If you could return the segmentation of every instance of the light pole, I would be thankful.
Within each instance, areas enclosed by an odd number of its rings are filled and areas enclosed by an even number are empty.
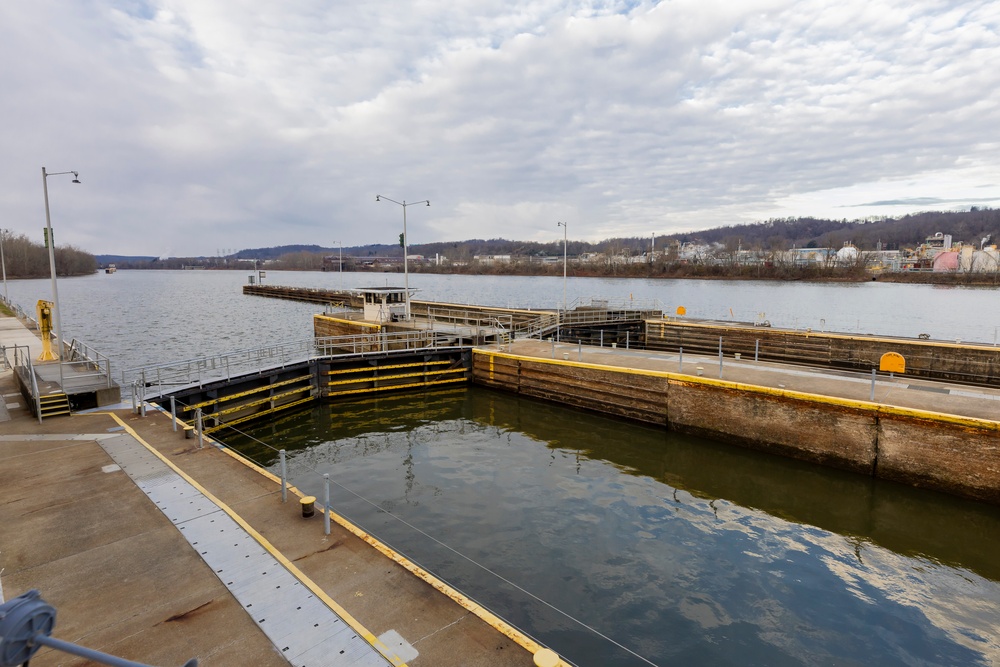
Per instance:
[[[338,245],[339,249],[339,265],[340,283],[339,290],[343,293],[343,272],[342,249],[342,241],[335,241]]]
[[[565,222],[557,222],[557,226],[560,226],[564,228],[564,288],[563,311],[567,311],[567,292],[566,288],[567,282],[567,242],[568,224]]]
[[[405,320],[409,321],[410,317],[410,295],[408,285],[408,242],[406,226],[406,207],[411,205],[420,204],[426,204],[429,208],[430,204],[429,200],[424,200],[416,202],[408,202],[404,201],[400,202],[384,196],[376,195],[376,201],[386,200],[401,206],[403,210],[403,233],[402,238],[403,242],[404,258]]]
[[[51,282],[53,297],[58,356],[59,362],[60,390],[65,393],[62,362],[64,341],[61,327],[62,321],[58,297],[54,248],[54,238],[51,225],[50,210],[47,187],[47,180],[48,176],[73,174],[73,183],[80,184],[77,171],[69,171],[48,173],[42,166],[43,188],[46,218],[46,231],[51,277]]]
[[[10,304],[5,266],[4,247],[4,240],[9,230],[4,229],[0,229],[0,267],[2,267],[2,275],[4,287],[4,298],[6,305]]]

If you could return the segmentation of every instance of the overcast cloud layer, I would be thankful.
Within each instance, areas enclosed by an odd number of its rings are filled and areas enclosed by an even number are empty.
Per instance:
[[[568,220],[570,238],[597,240],[614,236],[659,234],[786,216],[849,218],[1000,203],[1000,3],[920,0],[677,0],[662,3],[521,1],[332,3],[319,0],[232,3],[220,0],[41,1],[0,4],[0,137],[0,226],[40,239],[45,220],[40,171],[79,170],[83,186],[62,175],[48,178],[56,239],[94,252],[183,256],[290,243],[395,243],[403,222],[400,206],[375,202],[375,194],[433,205],[407,209],[410,243],[495,237],[547,241],[563,236],[555,221]]]

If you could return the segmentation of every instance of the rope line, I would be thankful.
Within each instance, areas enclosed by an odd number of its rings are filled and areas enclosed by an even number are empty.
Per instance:
[[[557,607],[470,557],[450,546],[399,516],[384,508],[342,484],[334,479],[330,478],[331,483],[365,503],[372,506],[376,511],[387,515],[459,557],[554,611],[652,667],[660,667],[653,662],[626,646],[577,618]],[[230,425],[228,428],[247,438],[276,452],[280,451],[271,445],[248,434]],[[304,461],[300,465],[307,470],[321,477],[324,475]]]

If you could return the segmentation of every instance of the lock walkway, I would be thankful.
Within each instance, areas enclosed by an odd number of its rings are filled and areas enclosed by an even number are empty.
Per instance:
[[[204,664],[238,667],[284,665],[372,665],[530,667],[538,644],[356,528],[333,522],[330,536],[324,533],[322,513],[303,519],[294,488],[284,504],[276,481],[223,449],[188,439],[174,428],[169,414],[151,409],[145,418],[124,409],[78,414],[38,423],[24,406],[10,370],[0,369],[0,532],[0,590],[7,600],[35,587],[58,611],[54,637],[125,658],[152,664],[181,664],[195,656]],[[33,665],[64,664],[66,655],[43,648],[32,660]]]

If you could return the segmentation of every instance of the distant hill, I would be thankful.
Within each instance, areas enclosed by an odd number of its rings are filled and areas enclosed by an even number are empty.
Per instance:
[[[988,237],[995,243],[1000,241],[1000,209],[974,208],[968,211],[952,212],[926,212],[895,218],[872,218],[852,221],[811,218],[788,218],[714,228],[698,231],[655,236],[656,250],[662,250],[669,242],[709,244],[717,243],[743,249],[781,250],[796,247],[840,247],[849,242],[863,250],[913,248],[937,232],[952,235],[953,241],[977,245]],[[179,268],[186,263],[231,269],[233,260],[280,260],[289,268],[318,268],[321,264],[320,256],[336,257],[342,251],[345,258],[402,257],[402,248],[397,244],[373,244],[344,247],[325,247],[314,244],[297,244],[263,248],[250,248],[222,257],[171,258],[166,260],[145,256],[97,255],[96,260],[102,265],[115,262],[120,268]],[[561,239],[543,243],[496,238],[414,244],[409,246],[409,253],[430,258],[440,255],[452,260],[470,260],[477,255],[558,256],[564,252]],[[572,256],[590,252],[601,252],[641,254],[649,250],[650,236],[612,238],[597,242],[568,240],[567,253]]]

